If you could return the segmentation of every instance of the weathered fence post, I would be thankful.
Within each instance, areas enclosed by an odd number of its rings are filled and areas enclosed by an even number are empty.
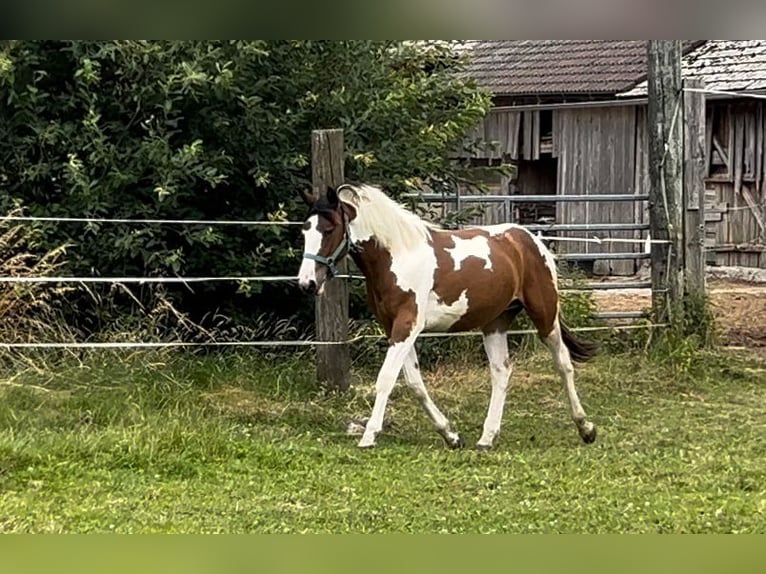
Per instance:
[[[649,41],[647,50],[648,60],[648,83],[649,197],[650,232],[653,240],[665,240],[669,243],[653,243],[651,249],[652,279],[652,308],[655,321],[662,322],[674,319],[673,313],[681,306],[684,286],[683,271],[683,259],[684,255],[682,210],[683,206],[683,97],[681,89],[681,58],[680,41]]]
[[[312,184],[316,196],[325,194],[327,186],[336,187],[344,183],[344,151],[343,130],[312,130]],[[315,306],[316,335],[318,341],[346,341],[348,337],[348,304],[349,300],[347,280],[335,278],[326,284],[324,295],[316,297]],[[319,384],[333,390],[346,391],[350,385],[350,352],[348,344],[317,345],[317,380]],[[347,274],[348,266],[345,260],[337,266],[340,274]]]
[[[705,186],[706,164],[705,154],[706,140],[705,93],[693,91],[684,91],[684,180],[685,230],[685,289],[687,294],[700,297],[705,291]],[[684,81],[684,87],[699,90],[703,89],[703,82],[698,79],[689,79]]]

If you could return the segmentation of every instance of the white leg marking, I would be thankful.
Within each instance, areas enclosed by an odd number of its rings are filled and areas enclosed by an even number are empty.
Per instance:
[[[562,339],[561,331],[558,319],[554,323],[553,331],[546,337],[545,342],[552,354],[554,363],[557,371],[565,384],[570,404],[572,418],[575,423],[582,438],[587,442],[591,442],[595,437],[595,426],[589,421],[579,399],[574,382],[574,370],[569,351]]]
[[[358,444],[359,447],[370,447],[375,445],[376,436],[381,430],[385,410],[388,398],[395,385],[397,379],[406,358],[413,346],[418,333],[410,335],[405,341],[391,345],[388,349],[387,353],[376,380],[376,396],[371,416],[366,425],[364,433]]]
[[[437,430],[451,447],[455,447],[462,446],[462,441],[459,435],[451,430],[449,421],[444,414],[440,411],[431,398],[427,391],[421,375],[417,361],[417,354],[414,345],[404,362],[404,371],[406,382],[416,395],[426,412],[433,422]]]
[[[483,433],[477,444],[481,448],[490,448],[500,429],[508,384],[512,369],[508,352],[507,333],[503,331],[485,334],[483,338],[484,346],[488,358],[491,374],[492,388],[489,406],[483,429]]]

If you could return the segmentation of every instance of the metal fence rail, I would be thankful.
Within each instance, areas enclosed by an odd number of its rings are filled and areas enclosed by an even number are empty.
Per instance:
[[[645,261],[651,259],[649,245],[655,243],[668,243],[663,240],[653,240],[648,236],[644,239],[631,239],[588,237],[559,237],[539,234],[562,232],[578,232],[584,235],[597,232],[648,232],[651,226],[647,223],[587,223],[542,223],[524,224],[523,228],[536,233],[544,240],[553,242],[568,241],[586,243],[627,243],[644,244],[645,248],[638,252],[555,253],[555,257],[557,261],[577,262],[614,261]],[[465,205],[474,204],[503,205],[504,216],[508,223],[514,223],[513,206],[523,203],[564,203],[587,202],[599,203],[610,202],[643,202],[649,200],[649,194],[617,194],[577,195],[573,194],[559,195],[525,195],[471,194],[412,193],[403,195],[405,198],[429,204],[451,205],[458,210]],[[561,292],[583,292],[651,289],[652,281],[632,281],[603,283],[591,282],[580,285],[559,288]],[[639,319],[648,316],[644,311],[634,310],[595,313],[592,317],[605,321]]]
[[[483,203],[504,202],[517,203],[556,202],[591,202],[640,201],[648,200],[649,196],[645,194],[611,194],[589,195],[498,195],[494,194],[480,195],[475,194],[469,195],[459,195],[455,194],[445,195],[436,193],[424,194],[409,193],[402,196],[408,199],[418,199],[428,203],[444,203],[448,202],[461,203]]]

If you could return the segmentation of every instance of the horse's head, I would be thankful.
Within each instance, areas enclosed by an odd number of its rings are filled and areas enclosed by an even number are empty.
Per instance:
[[[348,224],[356,216],[353,206],[340,200],[336,188],[328,187],[325,195],[320,197],[304,194],[304,198],[310,207],[310,211],[303,225],[304,246],[303,259],[298,276],[299,285],[305,290],[319,294],[323,294],[325,282],[338,273],[336,265],[347,254],[349,247]]]

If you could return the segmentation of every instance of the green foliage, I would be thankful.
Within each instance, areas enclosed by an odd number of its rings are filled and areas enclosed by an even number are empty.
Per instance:
[[[657,327],[650,317],[635,321],[635,325],[644,327],[621,333],[617,332],[611,333],[603,340],[609,353],[639,353],[648,360],[668,367],[678,374],[700,373],[700,368],[704,368],[704,363],[701,359],[707,351],[713,347],[717,339],[717,328],[708,295],[687,294],[681,304],[671,307],[671,318],[666,326]]]
[[[460,61],[445,47],[422,48],[393,41],[3,41],[0,52],[0,208],[21,207],[31,215],[171,218],[176,219],[300,219],[305,211],[298,200],[298,190],[307,186],[310,178],[310,130],[321,128],[344,128],[347,178],[388,184],[395,194],[430,178],[449,182],[456,170],[445,156],[488,109],[489,99],[472,82],[459,78]],[[47,248],[70,242],[67,271],[74,274],[129,275],[293,275],[299,264],[300,240],[298,230],[279,227],[239,227],[46,224]],[[291,286],[255,283],[238,292],[236,285],[204,284],[189,290],[171,290],[171,295],[196,317],[218,310],[243,316],[266,309],[285,316],[296,312],[296,296]]]
[[[712,346],[715,340],[716,330],[714,319],[708,297],[704,295],[697,295],[687,294],[682,303],[673,308],[669,326],[657,331],[647,343],[649,354],[655,361],[668,365],[678,372],[688,373],[696,371],[699,365],[700,354]]]
[[[570,290],[561,293],[561,314],[567,324],[573,327],[590,327],[595,325],[594,316],[597,310],[591,291],[584,290],[580,291]],[[575,265],[561,260],[558,264],[559,288],[576,289],[581,288],[589,282],[584,272]]]

